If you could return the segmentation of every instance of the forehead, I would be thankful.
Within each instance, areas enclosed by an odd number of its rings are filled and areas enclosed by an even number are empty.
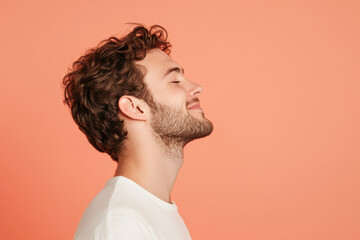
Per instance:
[[[164,52],[159,49],[152,49],[147,52],[147,53],[144,59],[140,61],[136,61],[136,64],[138,64],[145,67],[146,68],[146,72],[145,79],[149,80],[150,79],[157,79],[161,80],[161,79],[169,67],[177,67],[181,68],[179,64],[174,61]]]

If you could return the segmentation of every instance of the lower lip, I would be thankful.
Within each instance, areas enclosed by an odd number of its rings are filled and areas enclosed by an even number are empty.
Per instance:
[[[200,107],[195,107],[191,108],[188,109],[192,110],[196,110],[194,109],[202,110],[202,108]]]

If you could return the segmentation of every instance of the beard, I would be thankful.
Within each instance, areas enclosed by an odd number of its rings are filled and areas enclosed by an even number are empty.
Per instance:
[[[154,132],[154,136],[156,140],[161,142],[165,146],[170,149],[177,146],[182,148],[188,143],[193,140],[205,137],[211,134],[213,130],[213,126],[212,122],[205,118],[203,112],[199,113],[194,113],[198,116],[195,117],[187,111],[185,113],[182,109],[172,108],[166,105],[160,104],[161,103],[152,102],[150,105],[152,113],[151,126]],[[190,110],[193,111],[199,111],[197,110]],[[200,118],[200,114],[202,115]]]

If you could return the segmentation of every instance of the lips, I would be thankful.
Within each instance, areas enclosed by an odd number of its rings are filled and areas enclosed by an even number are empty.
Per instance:
[[[194,104],[187,108],[190,109],[200,109],[200,103],[198,102]]]

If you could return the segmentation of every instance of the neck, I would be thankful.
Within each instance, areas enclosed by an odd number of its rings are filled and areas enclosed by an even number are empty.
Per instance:
[[[157,145],[149,146],[149,144],[143,145],[141,143],[137,143],[132,146],[127,146],[127,149],[142,149],[138,151],[129,151],[122,155],[125,157],[119,158],[118,166],[115,173],[115,176],[123,176],[129,178],[160,199],[171,204],[171,193],[177,177],[177,175],[183,163],[183,148],[180,146],[166,147]]]

